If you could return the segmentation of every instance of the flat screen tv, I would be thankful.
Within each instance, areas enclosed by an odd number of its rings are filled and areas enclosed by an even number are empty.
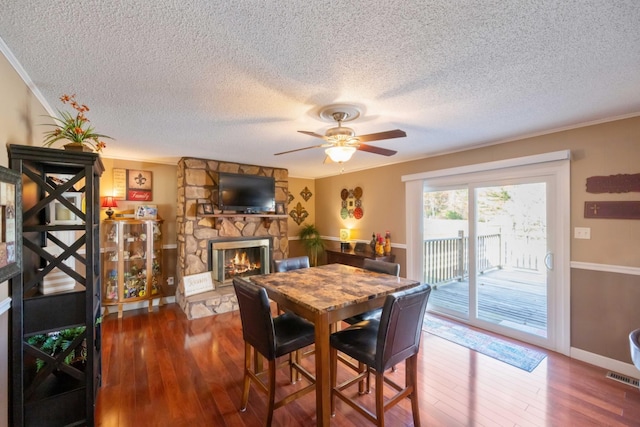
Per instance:
[[[275,180],[271,177],[226,173],[219,173],[218,190],[218,207],[222,210],[240,211],[246,213],[274,212],[275,206]]]

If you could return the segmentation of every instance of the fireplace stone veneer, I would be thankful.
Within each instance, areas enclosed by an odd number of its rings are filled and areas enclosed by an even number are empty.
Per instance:
[[[216,204],[218,173],[223,172],[273,177],[275,181],[275,202],[286,203],[288,199],[288,171],[283,169],[194,158],[182,158],[178,163],[177,179],[178,183],[178,198],[176,206],[177,258],[176,277],[179,283],[184,276],[210,271],[210,242],[234,239],[271,239],[271,246],[269,264],[274,259],[283,259],[289,256],[287,218],[275,218],[271,221],[265,221],[258,215],[240,213],[236,215],[223,217],[205,216],[197,213],[198,201],[206,200]],[[233,293],[233,287],[221,286],[216,292]],[[237,310],[237,305],[222,302],[222,306]],[[235,212],[221,211],[214,208],[214,214],[229,214]]]

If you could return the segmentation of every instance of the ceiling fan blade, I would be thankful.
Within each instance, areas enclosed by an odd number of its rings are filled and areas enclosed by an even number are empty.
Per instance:
[[[278,153],[273,154],[275,155],[279,155],[286,154],[299,151],[315,148],[319,148],[324,146],[324,144],[321,144],[317,145],[301,148],[287,151]]]
[[[397,130],[393,130],[382,132],[377,133],[362,135],[358,135],[357,138],[362,142],[367,142],[380,140],[391,139],[395,138],[406,137],[406,132],[399,129],[395,129]]]
[[[311,136],[323,139],[326,139],[325,136],[313,132],[307,131],[299,131],[297,132],[302,133]]]
[[[391,156],[397,153],[397,151],[387,149],[364,144],[360,143],[358,147],[358,150],[386,156]]]
[[[326,164],[333,163],[333,162],[329,156],[325,156],[325,158],[323,162],[323,164]]]

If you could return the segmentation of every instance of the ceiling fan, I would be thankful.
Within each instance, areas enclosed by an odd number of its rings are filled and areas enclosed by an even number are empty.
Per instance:
[[[310,136],[325,139],[325,143],[303,148],[277,153],[274,155],[280,155],[315,148],[324,148],[328,159],[334,162],[342,163],[348,161],[356,150],[364,151],[385,156],[391,156],[397,153],[397,151],[364,144],[364,142],[406,137],[406,133],[399,129],[376,133],[356,136],[355,131],[351,128],[342,126],[342,121],[349,121],[359,117],[360,111],[357,107],[349,105],[334,105],[323,108],[320,112],[320,116],[325,119],[331,118],[337,122],[339,126],[328,129],[324,135],[308,131],[297,131]]]

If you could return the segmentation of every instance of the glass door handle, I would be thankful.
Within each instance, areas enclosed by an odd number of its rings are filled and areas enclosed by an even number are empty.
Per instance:
[[[547,253],[544,259],[544,263],[547,269],[549,270],[553,270],[553,264],[554,258],[552,253],[550,252],[548,253]]]

